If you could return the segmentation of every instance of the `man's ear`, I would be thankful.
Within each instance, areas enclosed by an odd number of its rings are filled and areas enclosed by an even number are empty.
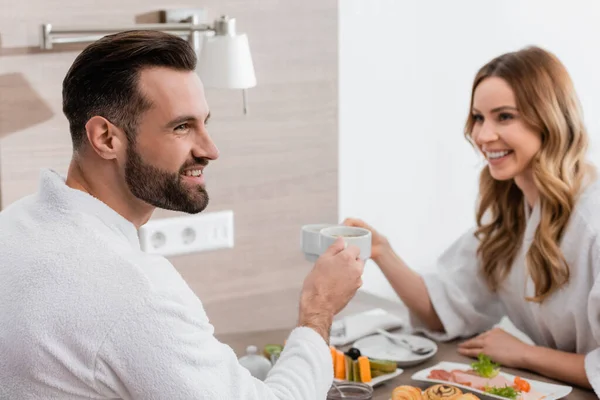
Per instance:
[[[116,158],[119,153],[121,153],[126,143],[125,133],[106,119],[100,116],[94,116],[88,120],[85,126],[88,140],[91,147],[99,156],[107,160]]]

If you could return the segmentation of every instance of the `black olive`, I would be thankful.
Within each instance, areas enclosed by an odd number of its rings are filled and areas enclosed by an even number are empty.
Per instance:
[[[353,360],[357,360],[361,355],[361,351],[356,348],[351,348],[344,354],[348,356]]]

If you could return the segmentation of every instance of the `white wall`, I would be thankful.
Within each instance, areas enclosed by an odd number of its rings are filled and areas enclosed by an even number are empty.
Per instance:
[[[430,270],[438,256],[458,235],[473,225],[478,174],[483,162],[462,136],[464,122],[467,116],[472,79],[479,68],[494,56],[532,44],[544,47],[553,52],[564,62],[571,74],[583,105],[592,140],[591,158],[600,164],[600,5],[598,1],[507,0],[502,2],[490,2],[478,0],[340,0],[340,91],[340,217],[355,216],[365,219],[388,237],[394,247],[410,266],[421,271]],[[375,265],[369,262],[364,278],[364,289],[391,298],[397,298]]]

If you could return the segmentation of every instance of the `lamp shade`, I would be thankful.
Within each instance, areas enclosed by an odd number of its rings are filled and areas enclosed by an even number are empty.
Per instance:
[[[256,78],[252,59],[250,51],[248,39],[246,34],[239,34],[237,35],[217,35],[211,36],[205,34],[199,58],[197,70],[200,77],[206,87],[234,89],[246,89],[256,86]]]

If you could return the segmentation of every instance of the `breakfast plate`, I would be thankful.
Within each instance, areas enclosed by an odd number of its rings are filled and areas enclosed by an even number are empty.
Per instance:
[[[457,387],[467,391],[487,396],[493,398],[505,400],[511,398],[518,400],[555,400],[563,398],[571,393],[573,387],[562,385],[553,384],[529,379],[525,379],[503,372],[498,368],[492,378],[484,378],[475,374],[471,365],[451,362],[441,362],[436,365],[419,371],[412,375],[412,379],[416,381],[445,384]],[[476,388],[485,386],[502,390],[511,387],[520,381],[526,384],[527,391],[514,391],[517,396],[509,397],[498,395]]]
[[[374,387],[392,379],[400,375],[405,371],[399,367],[395,372],[390,373],[375,377],[369,382],[366,382],[367,385]],[[350,382],[350,381],[339,379],[334,379],[335,382]]]
[[[414,346],[419,347],[429,347],[434,350],[424,355],[415,354],[407,348],[399,344],[393,342],[384,336],[379,334],[368,336],[360,339],[353,343],[353,347],[359,349],[362,354],[370,358],[395,361],[399,367],[408,367],[417,365],[430,359],[437,353],[438,347],[436,343],[426,338],[418,336],[406,334],[394,333],[394,337],[404,338]]]

